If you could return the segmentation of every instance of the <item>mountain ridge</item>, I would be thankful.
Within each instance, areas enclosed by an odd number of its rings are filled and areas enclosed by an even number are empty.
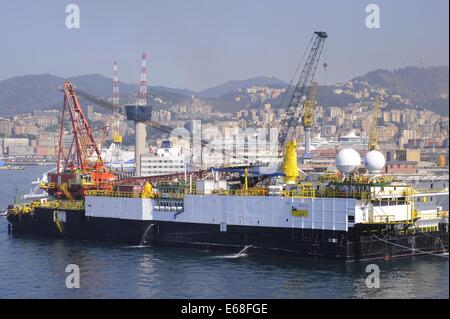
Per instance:
[[[11,116],[22,113],[53,108],[60,106],[62,102],[62,96],[58,89],[66,79],[75,85],[95,95],[103,97],[110,97],[112,92],[112,79],[97,73],[74,76],[66,78],[44,73],[17,76],[0,81],[0,116]],[[448,66],[422,68],[414,67],[403,68],[392,70],[378,69],[352,79],[351,81],[367,81],[370,86],[386,88],[392,93],[411,100],[413,104],[434,111],[439,114],[448,116],[448,70]],[[234,92],[246,93],[238,90],[258,85],[276,87],[288,87],[287,83],[274,77],[266,76],[259,76],[246,79],[229,81],[197,92],[187,89],[180,89],[163,86],[149,86],[149,97],[161,97],[170,103],[177,103],[193,95],[216,104],[233,105],[229,111],[234,112],[238,106],[232,99]],[[318,101],[327,107],[329,103],[340,107],[353,100],[349,97],[334,95],[333,90],[337,85],[330,85],[319,90]],[[132,101],[137,92],[139,87],[137,83],[130,83],[120,82],[120,94],[124,101]],[[228,107],[221,107],[221,111],[226,111]],[[322,91],[324,96],[319,96]]]
[[[197,93],[199,97],[209,98],[213,98],[217,99],[227,93],[231,91],[237,90],[241,88],[245,89],[253,86],[264,85],[285,87],[289,85],[287,83],[274,77],[270,76],[258,76],[240,80],[233,80],[202,90]]]

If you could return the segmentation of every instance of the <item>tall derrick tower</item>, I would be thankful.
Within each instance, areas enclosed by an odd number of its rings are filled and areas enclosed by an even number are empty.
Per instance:
[[[118,66],[116,61],[114,61],[113,68],[113,88],[112,103],[114,108],[113,115],[114,115],[112,128],[113,142],[111,146],[111,151],[109,160],[110,168],[117,168],[123,171],[123,161],[121,144],[123,139],[120,130],[120,120],[121,118],[119,113],[120,109],[119,83],[118,72]]]

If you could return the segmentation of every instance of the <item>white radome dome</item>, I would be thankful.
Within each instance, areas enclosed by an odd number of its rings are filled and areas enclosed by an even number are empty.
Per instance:
[[[342,149],[336,156],[336,167],[340,172],[348,174],[356,170],[361,164],[361,158],[358,152],[353,149]]]
[[[374,173],[381,172],[381,171],[385,165],[386,161],[384,156],[381,152],[374,150],[372,150],[366,154],[364,161],[366,167],[369,172],[370,173]]]

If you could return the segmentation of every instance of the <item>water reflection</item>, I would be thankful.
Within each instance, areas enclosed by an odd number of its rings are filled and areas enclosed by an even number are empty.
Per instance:
[[[137,292],[141,298],[152,298],[156,296],[160,293],[160,289],[157,284],[160,276],[158,275],[156,262],[157,264],[160,260],[155,257],[153,253],[147,249],[140,257],[138,263],[138,273]]]
[[[298,258],[255,256],[251,254],[241,258],[220,258],[223,254],[190,249],[162,247],[146,247],[141,250],[115,244],[23,236],[10,236],[3,232],[0,235],[5,245],[1,246],[0,253],[4,262],[0,262],[0,297],[53,298],[272,298],[448,298],[448,259],[426,256],[374,262],[380,267],[380,289],[368,289],[365,283],[367,263],[346,264],[339,262]],[[79,265],[81,273],[81,289],[66,289],[65,284],[65,267],[70,263]],[[6,226],[4,222],[0,222],[0,227]]]

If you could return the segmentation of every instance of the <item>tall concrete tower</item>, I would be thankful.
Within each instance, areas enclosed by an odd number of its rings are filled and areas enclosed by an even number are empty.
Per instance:
[[[142,55],[141,73],[140,80],[139,94],[138,96],[137,105],[130,105],[125,107],[127,115],[127,119],[135,122],[135,176],[140,177],[141,175],[141,155],[145,152],[146,136],[146,127],[145,122],[151,120],[151,107],[147,105],[147,79],[146,56],[145,51]]]

